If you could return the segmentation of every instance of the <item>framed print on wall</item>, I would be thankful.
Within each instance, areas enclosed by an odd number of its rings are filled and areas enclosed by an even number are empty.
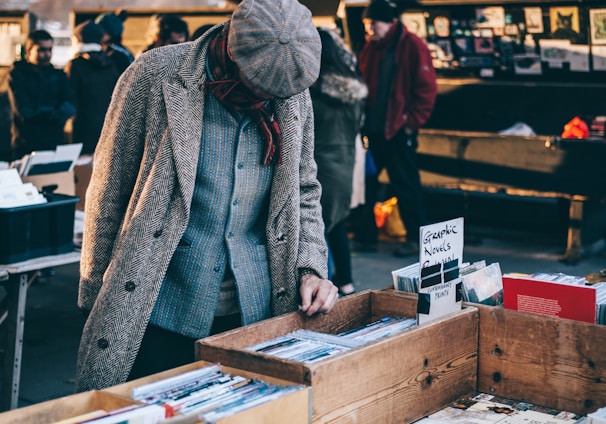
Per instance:
[[[590,9],[589,12],[590,23],[591,39],[591,44],[599,45],[606,44],[606,7],[601,9]]]
[[[560,7],[550,7],[550,23],[551,37],[559,39],[575,39],[580,36],[579,15],[578,7],[574,6],[564,6]]]

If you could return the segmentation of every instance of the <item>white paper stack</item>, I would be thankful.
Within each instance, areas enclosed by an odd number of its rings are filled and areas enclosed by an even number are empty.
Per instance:
[[[9,169],[5,170],[0,170],[0,208],[11,208],[46,203],[47,199],[43,195],[39,193],[36,187],[31,183],[22,183],[21,179],[17,170],[15,169]]]

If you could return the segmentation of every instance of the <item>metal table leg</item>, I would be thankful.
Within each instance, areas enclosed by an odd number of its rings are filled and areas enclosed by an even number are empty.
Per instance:
[[[28,274],[25,272],[20,274],[10,275],[8,283],[6,286],[8,305],[8,314],[3,325],[6,327],[2,343],[4,347],[3,374],[3,386],[0,407],[1,411],[17,408],[18,403],[22,353],[23,342],[26,300],[28,284]]]

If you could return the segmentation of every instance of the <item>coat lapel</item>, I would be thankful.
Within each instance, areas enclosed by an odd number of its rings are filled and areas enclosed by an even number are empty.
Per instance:
[[[203,100],[202,91],[193,92],[177,83],[168,83],[163,86],[167,113],[169,140],[178,180],[182,191],[188,196],[193,193],[194,180],[191,175],[195,176],[199,156],[203,110]]]
[[[199,158],[203,116],[203,108],[205,89],[202,84],[206,79],[205,65],[208,48],[208,43],[211,33],[208,32],[193,44],[190,51],[184,60],[175,79],[164,84],[163,88],[167,114],[169,138],[178,179],[182,194],[188,199],[193,195],[196,171]],[[220,28],[212,32],[213,36]]]
[[[298,108],[293,104],[297,101],[292,99],[280,100],[275,101],[273,105],[276,119],[280,128],[283,137],[282,142],[281,163],[275,166],[273,181],[269,222],[272,222],[276,215],[282,210],[288,199],[293,194],[292,184],[298,184],[299,179],[292,175],[292,169],[298,169],[299,154],[300,150],[299,142],[302,130],[300,122],[301,118],[298,114]],[[280,187],[276,186],[279,181]]]

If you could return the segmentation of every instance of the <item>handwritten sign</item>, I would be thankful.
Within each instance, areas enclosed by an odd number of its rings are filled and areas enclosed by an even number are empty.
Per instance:
[[[463,258],[464,232],[464,218],[458,218],[420,227],[420,270],[418,320],[420,324],[461,309],[461,279],[459,275],[459,268]]]

